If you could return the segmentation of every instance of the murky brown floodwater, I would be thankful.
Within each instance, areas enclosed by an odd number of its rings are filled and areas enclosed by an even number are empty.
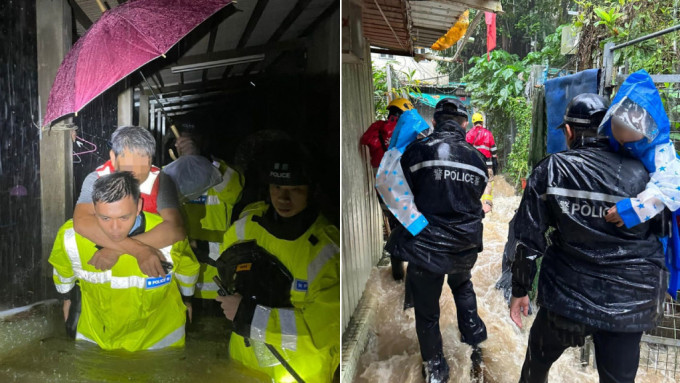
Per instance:
[[[49,382],[83,382],[199,382],[203,383],[232,382],[272,382],[267,376],[248,370],[230,360],[228,353],[228,323],[224,317],[207,315],[199,316],[187,329],[186,348],[133,352],[101,350],[98,346],[82,342],[76,342],[66,337],[61,310],[58,305],[39,307],[28,313],[6,320],[0,320],[0,382],[24,382],[28,383]]]
[[[507,236],[508,224],[520,202],[520,197],[513,195],[514,189],[504,180],[496,180],[494,187],[494,211],[484,219],[484,250],[480,255],[472,273],[472,278],[477,296],[479,312],[487,327],[488,339],[481,344],[484,353],[485,373],[485,382],[517,383],[525,354],[529,330],[534,317],[524,318],[524,330],[519,330],[510,320],[509,311],[500,291],[493,288],[500,274],[502,255]],[[365,293],[376,295],[378,304],[377,319],[366,350],[360,359],[357,369],[356,383],[423,382],[421,374],[421,360],[416,333],[413,309],[402,311],[404,284],[393,281],[389,267],[374,268]],[[441,311],[440,325],[444,344],[444,353],[451,369],[450,382],[469,382],[471,348],[460,341],[453,298],[450,289],[445,284],[440,301]],[[579,349],[571,348],[553,366],[550,373],[550,382],[569,383],[598,382],[597,372],[592,366],[580,367]],[[659,375],[656,371],[639,369],[636,382],[672,382],[675,380]]]

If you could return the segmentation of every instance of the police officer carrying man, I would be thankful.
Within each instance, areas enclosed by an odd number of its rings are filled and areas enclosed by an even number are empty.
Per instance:
[[[434,132],[428,137],[413,143],[407,148],[401,159],[404,175],[412,191],[417,207],[429,221],[429,225],[414,237],[400,225],[392,234],[389,246],[392,253],[408,262],[406,286],[412,296],[415,310],[416,327],[427,382],[447,382],[449,377],[449,368],[443,354],[441,333],[439,327],[440,308],[439,303],[444,277],[448,274],[448,284],[452,291],[457,309],[457,319],[463,342],[472,346],[473,371],[479,372],[481,361],[481,351],[477,345],[487,338],[486,327],[477,312],[476,296],[470,279],[472,269],[482,248],[482,223],[483,213],[480,200],[488,180],[486,162],[481,153],[465,141],[465,128],[467,124],[467,110],[459,100],[448,98],[437,102],[433,119]]]
[[[527,294],[536,271],[535,260],[543,255],[538,287],[539,311],[531,329],[520,382],[546,382],[551,366],[568,347],[583,345],[585,336],[593,334],[598,371],[601,382],[633,382],[639,364],[639,344],[642,332],[654,328],[660,317],[666,283],[663,247],[649,222],[631,228],[617,227],[606,222],[604,217],[608,208],[618,201],[636,195],[644,189],[649,177],[641,162],[611,151],[606,138],[597,136],[597,129],[607,109],[607,101],[596,94],[582,94],[573,98],[567,107],[563,125],[570,150],[551,155],[537,165],[530,176],[516,217],[515,233],[518,243],[512,269],[513,275],[510,314],[513,321],[521,328],[520,311],[526,315],[529,302]],[[548,247],[545,234],[549,227],[554,227]]]

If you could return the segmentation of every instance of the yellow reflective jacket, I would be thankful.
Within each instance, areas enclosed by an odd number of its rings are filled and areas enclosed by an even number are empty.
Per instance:
[[[193,296],[194,285],[198,276],[199,265],[186,239],[166,248],[161,249],[166,261],[173,264],[173,268],[166,278],[151,278],[142,273],[135,258],[126,254],[122,255],[110,271],[100,271],[87,263],[97,250],[93,242],[74,232],[72,220],[68,220],[59,230],[49,260],[54,267],[53,280],[59,293],[68,293],[78,282],[82,294],[81,313],[77,326],[76,339],[97,343],[103,350],[124,349],[130,351],[170,347],[182,347],[184,343],[186,308],[180,296]],[[160,216],[144,212],[147,231],[163,221]]]
[[[339,363],[340,350],[339,321],[340,309],[339,256],[339,231],[321,214],[305,233],[295,240],[283,240],[275,237],[254,221],[252,214],[239,220],[228,230],[221,248],[221,252],[231,245],[240,241],[256,240],[257,244],[281,260],[295,278],[291,290],[291,298],[294,308],[273,308],[242,300],[234,321],[235,330],[230,339],[230,357],[249,367],[266,373],[277,382],[295,382],[294,378],[275,358],[263,342],[273,345],[299,375],[307,382],[330,382]],[[239,323],[240,318],[252,318],[249,323]]]
[[[223,161],[219,161],[219,168],[223,178],[222,182],[208,190],[205,206],[206,206],[206,212],[205,217],[201,219],[202,228],[206,230],[215,230],[223,232],[227,230],[231,221],[231,216],[234,206],[240,199],[244,184],[244,177],[237,171],[227,165]]]
[[[219,169],[222,174],[223,179],[221,183],[211,188],[201,197],[183,204],[182,208],[184,212],[185,226],[189,240],[199,240],[208,242],[209,252],[209,257],[215,261],[219,256],[219,246],[230,223],[234,205],[239,201],[243,187],[243,176],[224,162],[219,160]],[[217,269],[211,265],[201,262],[199,275],[194,295],[196,298],[213,299],[217,297],[218,286],[213,282],[213,277],[218,275]]]

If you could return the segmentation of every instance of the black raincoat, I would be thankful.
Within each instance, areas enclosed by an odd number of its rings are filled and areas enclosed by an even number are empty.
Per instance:
[[[454,121],[445,121],[436,127],[431,135],[408,146],[401,159],[401,165],[406,179],[414,195],[415,204],[430,223],[415,237],[401,226],[392,232],[386,248],[392,255],[435,273],[445,274],[467,272],[474,266],[478,254],[482,249],[482,223],[483,213],[480,199],[488,182],[487,167],[483,155],[472,146],[465,141],[465,130]]]
[[[551,155],[537,165],[528,181],[516,218],[514,232],[518,242],[513,270],[512,296],[520,297],[525,295],[535,274],[535,259],[544,255],[539,276],[538,293],[539,305],[562,316],[598,329],[615,332],[637,332],[652,329],[662,315],[662,303],[667,281],[664,259],[663,247],[649,222],[631,228],[619,227],[605,221],[606,210],[620,200],[636,195],[644,189],[649,177],[643,165],[638,161],[611,151],[606,142],[592,140],[571,150]],[[555,228],[549,233],[549,243],[545,235],[549,228]]]

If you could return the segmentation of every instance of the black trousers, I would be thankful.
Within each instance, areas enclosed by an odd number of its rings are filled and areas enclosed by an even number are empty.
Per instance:
[[[442,340],[439,324],[440,311],[439,300],[442,290],[444,274],[436,274],[409,263],[407,270],[407,287],[412,295],[415,312],[416,329],[422,357],[425,362],[432,359],[443,353]],[[448,284],[452,291],[456,306],[458,325],[461,335],[462,342],[474,346],[487,339],[487,333],[485,325],[477,313],[477,304],[472,282],[470,280],[471,276],[469,272],[448,275]]]
[[[585,329],[586,334],[592,334],[593,336],[598,373],[601,383],[615,383],[634,382],[639,363],[640,353],[639,344],[643,332],[627,333],[606,331],[594,329]],[[550,367],[562,354],[571,345],[566,342],[563,337],[559,337],[556,330],[548,318],[548,310],[540,308],[530,331],[529,343],[520,379],[520,383],[542,383],[547,382]]]

